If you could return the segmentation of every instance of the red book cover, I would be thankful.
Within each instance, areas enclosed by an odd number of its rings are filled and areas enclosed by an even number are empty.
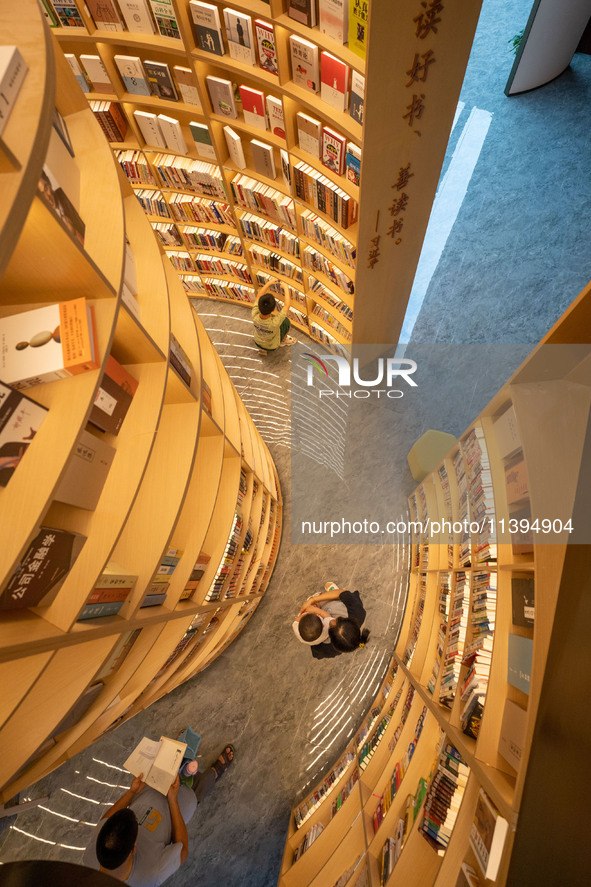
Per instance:
[[[333,172],[338,175],[343,175],[345,168],[346,139],[338,133],[328,127],[323,127],[322,134],[322,163]]]
[[[263,92],[243,85],[239,86],[245,122],[262,129],[266,129],[266,120],[265,97]]]
[[[324,50],[321,54],[321,99],[339,111],[346,111],[350,76],[350,68],[343,62]]]
[[[270,73],[279,76],[278,67],[275,38],[273,25],[258,19],[254,21],[257,44],[259,66]]]

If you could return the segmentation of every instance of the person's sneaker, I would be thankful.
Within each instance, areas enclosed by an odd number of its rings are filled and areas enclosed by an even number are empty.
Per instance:
[[[288,345],[292,345],[297,343],[297,339],[291,336],[287,335],[286,335],[280,344],[280,348]]]
[[[338,587],[333,581],[330,581],[326,582],[324,587],[326,591],[330,591],[338,589]]]

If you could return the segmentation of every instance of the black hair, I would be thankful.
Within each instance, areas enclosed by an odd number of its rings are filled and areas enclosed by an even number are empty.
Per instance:
[[[302,616],[298,623],[300,636],[304,641],[309,642],[317,640],[320,636],[322,632],[322,620],[318,615],[311,613],[307,613]]]
[[[258,302],[258,306],[259,310],[262,315],[268,315],[275,309],[276,305],[275,297],[270,293],[266,293],[259,298]]]
[[[329,636],[332,644],[340,652],[351,652],[367,642],[371,633],[366,629],[360,629],[359,625],[353,619],[342,617],[338,617],[335,625],[329,629]]]
[[[119,868],[131,854],[136,842],[138,831],[138,822],[133,810],[126,808],[116,812],[106,820],[99,833],[96,843],[96,855],[100,865],[107,870],[113,870]]]

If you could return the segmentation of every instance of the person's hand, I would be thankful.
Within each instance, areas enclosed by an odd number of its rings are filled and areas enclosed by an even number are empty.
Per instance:
[[[146,784],[142,781],[143,777],[143,773],[140,773],[139,776],[135,777],[132,782],[130,789],[134,794],[138,794],[140,792],[144,789]]]
[[[177,801],[178,792],[180,784],[179,774],[177,773],[174,781],[167,792],[167,796],[170,801]]]

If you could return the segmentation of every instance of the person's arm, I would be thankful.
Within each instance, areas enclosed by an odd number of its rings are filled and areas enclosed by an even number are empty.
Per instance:
[[[270,280],[269,282],[265,284],[262,288],[258,290],[257,295],[257,300],[275,285],[277,281],[273,280]]]
[[[341,593],[343,592],[343,589],[338,588],[323,592],[308,599],[303,606],[302,609],[308,605],[312,604],[313,605],[325,601],[335,600],[339,598]]]
[[[134,778],[130,787],[120,799],[107,810],[101,819],[106,819],[108,818],[120,810],[127,808],[137,794],[138,794],[145,788],[145,784],[142,780],[143,774],[142,772],[139,776]]]
[[[186,825],[182,816],[178,802],[178,793],[180,782],[178,773],[175,780],[172,784],[167,794],[171,818],[172,830],[172,839],[173,843],[181,843],[182,845],[180,860],[182,866],[188,855],[188,835]]]
[[[302,608],[296,619],[298,623],[304,614],[305,615],[309,613],[317,615],[321,618],[332,618],[330,613],[310,603],[306,603]]]
[[[281,282],[281,287],[284,298],[284,309],[287,314],[291,304],[291,298],[289,288],[285,283]]]

